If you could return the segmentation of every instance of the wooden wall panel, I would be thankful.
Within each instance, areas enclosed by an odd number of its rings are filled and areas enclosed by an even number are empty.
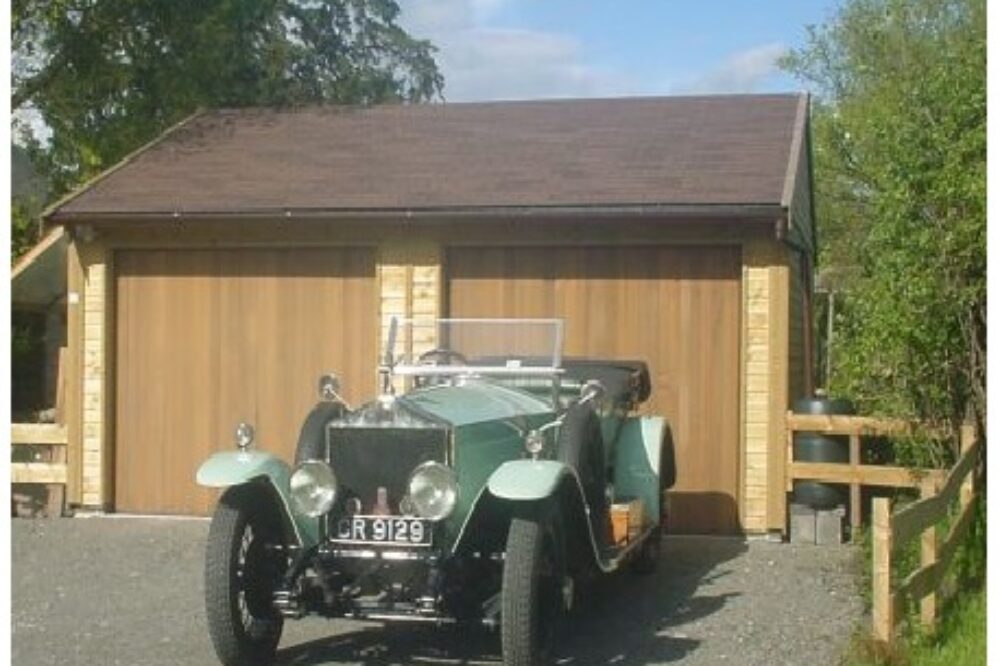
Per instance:
[[[117,254],[117,343],[115,475],[115,508],[124,512],[203,514],[210,510],[213,494],[193,483],[196,466],[215,450],[232,448],[232,429],[241,419],[255,424],[258,446],[290,460],[302,420],[316,400],[316,381],[321,372],[334,371],[341,375],[345,397],[354,403],[374,396],[374,372],[376,312],[374,253],[371,249],[341,248],[337,249],[122,251]]]
[[[682,532],[731,533],[739,530],[740,418],[739,414],[741,303],[741,255],[738,247],[704,247],[648,246],[638,247],[514,248],[452,248],[447,255],[449,316],[457,317],[562,317],[566,319],[566,355],[646,360],[653,380],[653,395],[642,411],[669,417],[677,447],[678,481],[672,496],[671,529]]]

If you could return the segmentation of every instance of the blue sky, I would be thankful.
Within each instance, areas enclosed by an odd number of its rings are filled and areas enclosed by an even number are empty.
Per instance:
[[[709,93],[795,91],[803,88],[802,84],[777,70],[773,62],[782,52],[805,43],[806,25],[823,23],[837,7],[837,0],[684,0],[577,1],[567,0],[401,0],[403,26],[416,36],[429,39],[440,49],[436,57],[446,79],[445,96],[448,101]]]

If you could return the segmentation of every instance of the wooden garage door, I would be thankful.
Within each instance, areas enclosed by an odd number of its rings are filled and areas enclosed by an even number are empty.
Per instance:
[[[730,533],[738,530],[739,434],[740,249],[725,247],[623,247],[619,248],[460,248],[448,252],[449,312],[454,317],[562,317],[566,319],[566,355],[644,359],[650,366],[654,393],[643,412],[667,415],[673,428],[679,477],[671,498],[671,529],[682,532]]]
[[[197,466],[213,451],[233,448],[233,428],[242,419],[256,425],[258,446],[291,460],[301,421],[316,400],[317,378],[325,371],[335,371],[342,379],[345,397],[352,402],[370,398],[374,392],[376,305],[373,252],[367,249],[335,249],[127,251],[116,254],[117,278],[115,477],[114,497],[117,511],[200,514],[210,512],[215,494],[193,483]]]

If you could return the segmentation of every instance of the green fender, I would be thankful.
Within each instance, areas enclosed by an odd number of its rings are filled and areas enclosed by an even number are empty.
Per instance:
[[[529,501],[548,498],[553,494],[562,479],[573,474],[572,470],[566,465],[560,462],[548,460],[517,460],[505,462],[495,470],[488,480],[487,485],[490,493],[499,498],[508,500]]]
[[[575,471],[564,463],[550,460],[517,460],[506,462],[496,469],[487,482],[487,488],[490,494],[509,505],[516,502],[527,502],[547,499],[554,496],[563,480],[569,478],[573,479],[572,485],[578,494],[580,510],[586,510],[584,495]],[[586,537],[590,545],[593,561],[602,571],[612,571],[618,564],[614,562],[610,562],[603,556],[598,547],[591,523],[583,513],[583,521],[586,526]]]
[[[291,470],[288,464],[274,455],[261,451],[226,451],[213,454],[197,469],[196,480],[199,485],[214,488],[224,488],[255,481],[264,480],[274,488],[300,546],[307,548],[319,543],[319,519],[300,514],[294,510],[289,493]]]
[[[664,440],[671,435],[665,418],[656,416],[637,416],[626,419],[615,449],[615,489],[617,497],[637,497],[643,500],[647,515],[656,517],[660,515],[661,498],[659,473],[661,452]]]

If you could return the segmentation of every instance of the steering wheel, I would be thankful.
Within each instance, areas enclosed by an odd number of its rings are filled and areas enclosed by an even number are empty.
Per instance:
[[[462,354],[453,350],[445,348],[434,348],[419,355],[417,362],[421,365],[467,365],[467,358]]]

